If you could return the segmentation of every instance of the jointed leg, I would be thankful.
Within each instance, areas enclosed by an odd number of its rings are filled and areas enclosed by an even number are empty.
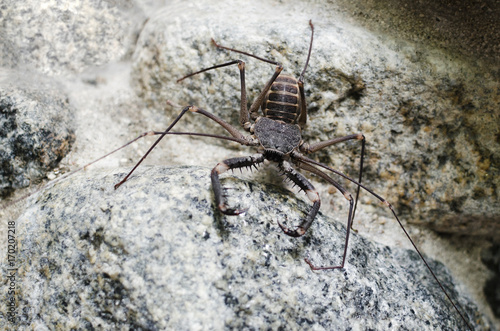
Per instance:
[[[227,171],[239,168],[255,166],[260,163],[264,162],[264,158],[262,154],[256,154],[252,156],[233,158],[225,160],[217,164],[213,169],[211,173],[211,177],[212,187],[214,192],[216,205],[221,212],[227,215],[237,215],[242,213],[246,211],[246,209],[234,209],[228,208],[223,196],[221,183],[220,182],[219,175]]]
[[[276,70],[273,76],[263,89],[261,93],[253,103],[250,108],[249,113],[254,121],[258,116],[258,109],[262,103],[263,100],[270,87],[275,80],[283,69],[280,63],[275,61],[260,57],[253,54],[232,48],[223,46],[218,44],[212,38],[212,42],[216,47],[248,56],[249,56],[264,62],[276,65]],[[307,59],[303,70],[299,78],[299,83],[301,95],[302,103],[301,107],[302,111],[300,116],[298,122],[302,129],[306,122],[306,117],[305,98],[303,88],[303,78],[308,65],[311,53],[313,40],[314,31],[314,27],[310,19],[309,23],[311,30],[311,35],[309,49]]]
[[[329,140],[323,141],[318,142],[311,145],[305,144],[300,146],[300,150],[306,154],[313,153],[326,147],[339,143],[351,140],[361,140],[361,148],[360,163],[358,183],[361,183],[362,179],[363,168],[363,164],[365,149],[365,142],[366,140],[363,134],[359,133],[360,134],[354,134]],[[361,187],[357,186],[356,195],[353,212],[353,221],[355,215]],[[352,229],[352,223],[351,226]]]
[[[348,192],[328,175],[322,171],[306,163],[300,163],[299,166],[300,168],[313,173],[324,179],[330,183],[338,189],[343,195],[349,203],[349,211],[348,215],[346,235],[342,260],[341,264],[337,266],[332,266],[320,267],[314,266],[306,257],[305,260],[313,270],[319,270],[336,269],[343,268],[345,263],[350,235],[350,231],[352,227],[353,217],[353,210],[354,206],[353,199],[350,193]]]
[[[305,144],[300,146],[300,150],[306,154],[314,153],[315,152],[329,146],[342,142],[350,140],[361,140],[362,142],[362,146],[364,146],[364,144],[365,138],[363,134],[359,133],[360,134],[353,134],[324,141],[322,141],[309,145],[310,144]]]
[[[352,222],[353,213],[352,212],[353,208],[352,199],[348,193],[342,190],[336,182],[332,178],[322,171],[314,167],[313,165],[321,167],[334,173],[352,182],[362,188],[382,202],[385,206],[389,208],[394,217],[406,236],[432,276],[464,322],[468,325],[467,321],[463,315],[429,265],[426,259],[420,251],[404,227],[391,204],[386,200],[372,190],[342,173],[319,162],[315,161],[297,153],[293,153],[292,157],[298,164],[300,168],[310,171],[325,179],[340,190],[349,201],[350,205],[346,238],[343,258],[341,266],[329,267],[315,267],[307,258],[305,260],[313,270],[319,270],[343,268],[346,256],[348,240],[351,226],[349,226],[349,222]]]
[[[215,69],[237,64],[240,72],[241,97],[240,100],[240,117],[239,121],[241,126],[247,130],[250,126],[249,119],[249,115],[247,107],[246,95],[245,74],[245,63],[240,60],[233,60],[233,61],[203,69],[193,73],[187,75],[177,80],[177,84],[185,79],[204,72]]]
[[[149,149],[146,153],[133,168],[120,182],[115,185],[115,190],[124,183],[157,145],[169,132],[177,123],[184,115],[188,110],[195,113],[199,113],[211,119],[220,125],[229,132],[232,136],[231,140],[236,141],[244,145],[256,145],[257,143],[241,134],[236,128],[224,121],[218,117],[202,109],[195,106],[186,106],[168,128],[166,129]]]
[[[282,65],[278,62],[266,59],[246,52],[231,48],[223,46],[218,44],[212,38],[212,43],[218,48],[219,48],[242,54],[248,56],[252,57],[261,61],[276,65],[275,72],[271,78],[266,84],[259,95],[254,101],[251,106],[247,114],[249,114],[254,121],[258,116],[258,110],[262,103],[273,82],[274,82],[279,75],[283,69]],[[240,122],[245,129],[249,130],[250,124],[247,116],[248,125],[245,123],[241,123],[242,116],[240,116]],[[242,101],[243,99],[243,89],[242,91]]]
[[[187,78],[210,70],[237,64],[240,72],[240,84],[241,88],[240,107],[240,115],[239,120],[240,124],[245,130],[249,131],[251,126],[250,119],[250,114],[253,120],[258,117],[258,110],[265,96],[272,84],[284,68],[279,63],[259,58],[253,55],[221,46],[217,44],[212,40],[216,47],[226,49],[247,55],[252,56],[269,63],[276,64],[277,66],[273,75],[249,109],[247,107],[245,73],[245,62],[238,60],[231,61],[223,64],[217,65],[197,71],[181,78],[176,81],[179,82]]]

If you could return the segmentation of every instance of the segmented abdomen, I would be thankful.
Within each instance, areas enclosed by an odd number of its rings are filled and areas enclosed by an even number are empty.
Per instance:
[[[287,75],[279,75],[266,95],[262,105],[262,109],[265,117],[275,120],[280,120],[286,123],[295,124],[297,119],[300,114],[300,96],[298,83],[295,78]]]

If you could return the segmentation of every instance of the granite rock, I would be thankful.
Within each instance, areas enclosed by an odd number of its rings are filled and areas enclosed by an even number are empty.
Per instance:
[[[30,72],[3,70],[0,84],[0,195],[5,196],[17,189],[29,186],[46,176],[47,172],[56,167],[63,157],[68,153],[75,138],[72,108],[69,103],[67,96],[59,83]]]
[[[236,217],[221,216],[214,208],[208,168],[190,167],[142,167],[126,183],[115,191],[112,186],[126,174],[124,170],[80,174],[56,184],[36,197],[33,203],[17,221],[17,232],[20,238],[18,255],[19,327],[35,326],[49,328],[55,325],[64,329],[135,329],[216,330],[227,329],[350,330],[354,329],[395,330],[450,330],[465,329],[463,322],[449,304],[415,252],[371,243],[354,233],[351,238],[345,268],[341,270],[312,272],[303,259],[307,255],[317,264],[334,264],[340,261],[345,234],[344,219],[338,221],[320,213],[310,230],[303,238],[297,239],[283,235],[275,220],[297,223],[310,206],[290,192],[279,187],[241,180],[233,176],[224,176],[223,181],[230,198],[228,203],[248,208],[246,214]],[[442,264],[428,261],[476,330],[488,329],[489,323],[457,287]]]
[[[309,19],[315,24],[315,36],[311,59],[305,77],[305,88],[308,105],[309,122],[303,138],[311,143],[362,131],[368,140],[364,175],[366,184],[395,205],[404,218],[427,225],[441,232],[495,236],[500,235],[500,205],[498,201],[500,182],[500,144],[497,138],[500,127],[498,116],[499,78],[495,71],[477,61],[468,61],[449,53],[365,30],[322,3],[306,2],[281,7],[262,0],[258,5],[241,2],[232,5],[222,2],[172,3],[167,5],[148,21],[141,34],[133,58],[133,83],[138,94],[151,106],[164,109],[167,99],[182,105],[193,104],[208,110],[237,126],[240,97],[239,74],[236,66],[210,71],[177,83],[177,79],[198,70],[239,58],[246,61],[246,78],[249,104],[254,99],[274,71],[274,66],[242,55],[216,49],[210,42],[211,37],[221,44],[281,62],[287,73],[299,76],[306,59],[310,36]],[[356,178],[360,147],[354,142],[318,152],[316,158]],[[189,115],[177,127],[182,130],[222,134],[224,130],[205,118]],[[166,107],[171,117],[178,114],[180,109]],[[371,197],[366,197],[365,202],[377,201]]]
[[[136,37],[138,27],[145,19],[139,10],[133,6],[131,2],[124,0],[109,2],[105,1],[83,0],[74,1],[70,3],[57,1],[24,1],[6,0],[0,8],[0,23],[2,28],[0,42],[0,66],[11,68],[23,68],[27,67],[51,75],[64,75],[70,73],[80,72],[89,67],[103,64],[121,59],[130,49]]]

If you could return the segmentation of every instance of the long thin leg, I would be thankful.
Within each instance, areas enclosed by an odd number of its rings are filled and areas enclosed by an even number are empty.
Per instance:
[[[278,224],[284,233],[292,237],[299,237],[305,234],[311,225],[320,207],[320,198],[318,193],[315,189],[313,185],[301,174],[294,169],[289,163],[285,161],[279,165],[280,168],[290,180],[294,183],[304,191],[311,202],[313,202],[313,205],[306,217],[296,228],[292,229],[287,228],[278,221]]]
[[[330,183],[338,189],[343,195],[349,203],[349,211],[347,223],[346,238],[345,236],[344,250],[341,264],[337,266],[321,266],[323,267],[314,266],[311,261],[305,258],[306,263],[308,263],[312,270],[319,270],[338,269],[343,268],[345,263],[350,235],[350,231],[352,227],[353,217],[353,208],[354,206],[353,199],[350,193],[348,192],[340,185],[328,175],[322,171],[306,163],[300,163],[298,168],[300,168],[313,173],[324,179]]]
[[[255,120],[258,116],[258,109],[261,105],[265,97],[271,86],[283,69],[283,66],[278,62],[271,60],[266,59],[246,52],[231,48],[223,46],[218,44],[212,38],[212,43],[218,48],[228,50],[237,53],[252,57],[261,61],[272,64],[276,65],[275,72],[271,78],[266,84],[258,96],[254,101],[250,107],[247,114],[249,113],[252,119]],[[249,130],[250,126],[246,126],[242,124],[245,128],[245,129]],[[244,84],[244,75],[243,73],[242,84]],[[242,90],[242,101],[243,99],[243,88]],[[245,93],[245,101],[246,99],[246,91]],[[241,121],[241,115],[240,117],[240,123]]]
[[[365,151],[365,144],[366,140],[364,135],[360,133],[346,136],[318,142],[310,145],[303,144],[299,149],[306,154],[313,153],[326,147],[339,143],[351,140],[360,140],[361,144],[360,165],[358,182],[361,183],[362,179],[363,167],[363,163]],[[359,197],[361,186],[357,186],[356,195],[353,212],[353,222],[354,220],[355,214]],[[352,222],[351,227],[354,230],[352,227],[353,223]]]
[[[311,34],[309,48],[307,58],[302,72],[298,80],[301,103],[300,107],[301,111],[297,121],[297,122],[302,130],[305,126],[307,121],[307,110],[305,94],[304,89],[304,76],[307,69],[311,54],[314,35],[314,26],[310,19],[309,23],[311,30]]]
[[[220,182],[219,175],[229,170],[241,168],[254,166],[254,167],[258,164],[263,162],[264,158],[262,154],[256,154],[252,156],[242,157],[227,159],[219,163],[215,166],[211,172],[211,178],[212,186],[214,193],[216,205],[221,212],[227,215],[237,215],[242,213],[246,211],[246,209],[232,209],[228,207],[224,199],[222,187]]]
[[[299,78],[299,82],[302,82],[303,84],[303,78],[305,74],[308,64],[310,59],[313,41],[314,35],[314,25],[312,24],[312,20],[309,20],[309,24],[311,29],[311,34],[309,47],[308,54],[304,68]]]
[[[321,163],[308,158],[297,153],[292,153],[292,157],[299,162],[299,167],[306,170],[309,167],[318,170],[315,173],[333,184],[333,180],[329,176],[318,169],[311,166],[314,165],[321,167],[334,173],[344,178],[361,187],[381,201],[385,205],[388,207],[406,236],[432,276],[456,311],[471,331],[472,329],[468,322],[463,315],[433,271],[424,257],[408,233],[400,220],[391,204],[386,200],[372,190],[342,173]],[[324,267],[314,267],[306,258],[306,262],[310,265],[313,270],[321,269],[325,269]],[[345,253],[347,249],[347,238],[346,240],[346,245],[344,251],[344,260],[345,258]],[[331,268],[326,266],[326,269],[334,269],[336,267]]]
[[[251,126],[249,113],[247,107],[246,91],[245,76],[245,63],[240,60],[233,60],[233,61],[203,69],[193,73],[187,75],[177,80],[178,83],[185,79],[204,72],[215,69],[232,65],[237,64],[240,72],[240,83],[241,89],[240,87],[241,92],[240,105],[240,116],[239,120],[240,124],[245,130],[249,131],[250,126]]]
[[[301,113],[298,119],[298,122],[301,128],[305,126],[307,118],[307,111],[305,102],[305,98],[303,86],[303,78],[309,63],[312,48],[314,32],[314,26],[311,20],[309,20],[309,24],[311,29],[311,34],[310,43],[309,47],[308,54],[303,70],[298,80],[300,89],[301,99]],[[279,74],[272,78],[269,83],[268,83],[259,96],[254,102],[250,109],[251,118],[255,120],[258,116],[258,109],[261,105],[262,101],[271,85]],[[212,38],[212,42],[216,47],[248,56],[249,56],[264,62],[276,65],[279,69],[282,65],[276,61],[271,60],[257,56],[253,54],[232,48],[220,45]]]
[[[264,62],[278,66],[281,64],[279,62],[260,57],[250,53],[220,45],[213,39],[211,39],[212,43],[218,48],[227,50],[233,52],[245,55],[259,60]]]
[[[116,189],[123,184],[156,146],[162,140],[184,115],[188,111],[201,114],[213,120],[220,125],[242,144],[247,145],[256,145],[256,142],[246,137],[242,134],[234,127],[216,116],[202,109],[195,106],[186,106],[168,128],[164,131],[146,153],[133,168],[120,182],[115,185],[115,189]]]
[[[92,165],[113,154],[128,146],[134,142],[138,140],[147,136],[162,135],[166,133],[168,135],[183,135],[200,136],[220,139],[237,142],[241,144],[246,144],[246,141],[232,137],[201,133],[185,132],[175,132],[153,131],[148,131],[142,133],[137,137],[112,151],[82,166],[69,172],[68,172],[54,180],[19,198],[9,202],[5,204],[0,204],[0,209],[6,208],[19,202],[43,190],[48,188],[73,175],[81,171],[86,169]]]
[[[243,52],[227,48],[219,45],[212,39],[212,41],[216,47],[226,49],[251,56],[269,63],[276,65],[275,73],[267,83],[259,95],[251,105],[250,109],[247,108],[246,86],[245,77],[245,62],[239,60],[235,60],[222,64],[203,69],[185,76],[177,80],[177,83],[189,77],[211,70],[232,65],[237,63],[240,73],[240,84],[241,88],[240,107],[240,115],[239,120],[240,124],[245,130],[250,131],[251,124],[250,121],[250,114],[254,121],[258,116],[258,109],[262,103],[262,101],[273,83],[284,68],[279,63],[260,58],[250,54]]]

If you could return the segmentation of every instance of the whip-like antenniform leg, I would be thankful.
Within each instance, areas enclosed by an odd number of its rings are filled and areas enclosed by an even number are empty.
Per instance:
[[[195,113],[199,113],[209,118],[214,121],[220,125],[230,133],[234,140],[244,145],[253,146],[257,144],[251,139],[246,137],[242,134],[233,126],[216,116],[202,109],[195,106],[186,106],[168,128],[166,129],[149,149],[141,159],[136,164],[133,168],[120,182],[115,185],[115,190],[124,183],[144,160],[149,154],[177,123],[185,114],[188,111]]]

